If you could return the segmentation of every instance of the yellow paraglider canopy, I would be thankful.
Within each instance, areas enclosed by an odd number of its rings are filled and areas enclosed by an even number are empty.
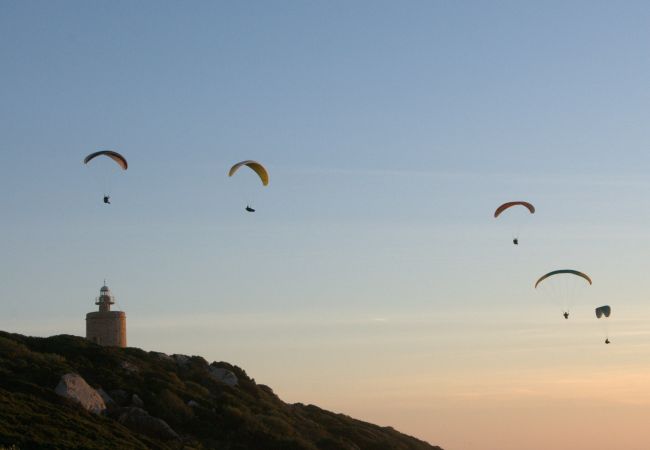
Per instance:
[[[269,182],[269,176],[267,170],[259,163],[255,161],[251,160],[246,160],[235,164],[231,168],[228,175],[232,177],[239,168],[243,166],[247,166],[253,170],[258,175],[261,180],[263,185],[267,186]]]

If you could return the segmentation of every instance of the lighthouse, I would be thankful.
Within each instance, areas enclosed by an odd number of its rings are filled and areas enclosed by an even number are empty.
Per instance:
[[[95,305],[99,305],[99,311],[86,313],[86,338],[95,343],[104,346],[109,346],[126,347],[127,343],[126,334],[126,314],[122,311],[111,311],[111,307],[115,302],[114,298],[108,286],[104,283],[100,290],[100,295],[96,298]]]

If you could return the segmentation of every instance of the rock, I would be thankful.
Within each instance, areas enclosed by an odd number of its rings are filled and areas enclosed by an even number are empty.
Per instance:
[[[122,408],[117,412],[116,416],[119,423],[136,432],[146,435],[155,439],[165,440],[178,439],[179,435],[163,420],[149,415],[149,413],[142,409],[137,407],[130,407],[126,408]]]
[[[133,373],[137,373],[140,371],[138,367],[131,363],[127,361],[121,361],[120,364],[121,367],[128,372]]]
[[[148,352],[160,360],[167,361],[173,361],[174,359],[170,356],[164,353],[160,352],[150,351],[152,352]]]
[[[56,394],[72,400],[78,403],[88,411],[96,414],[100,414],[106,410],[106,404],[98,392],[87,384],[85,380],[80,375],[72,373],[69,373],[62,376],[60,381],[55,390]]]
[[[109,396],[109,394],[105,392],[102,388],[100,388],[95,391],[100,395],[106,405],[108,406],[115,403],[113,399]]]
[[[214,379],[227,385],[233,387],[238,385],[238,380],[235,374],[231,371],[226,369],[210,366],[209,369],[210,374]]]
[[[131,398],[131,404],[136,407],[142,408],[144,407],[144,403],[142,399],[136,394],[133,394]]]
[[[259,384],[257,385],[260,390],[274,397],[278,397],[277,396],[273,391],[272,388],[266,385],[262,384]]]
[[[178,365],[182,366],[186,366],[188,365],[190,361],[190,357],[180,354],[175,354],[171,356],[176,362]]]
[[[199,356],[192,356],[191,359],[192,363],[196,364],[198,366],[202,366],[206,368],[207,368],[209,364],[208,363],[203,357]]]
[[[112,399],[118,404],[122,406],[125,406],[130,399],[127,392],[121,389],[117,389],[109,391],[109,393]]]

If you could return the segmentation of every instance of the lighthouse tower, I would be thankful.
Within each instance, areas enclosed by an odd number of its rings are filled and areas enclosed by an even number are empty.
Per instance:
[[[105,346],[111,346],[126,347],[127,343],[126,334],[126,314],[122,311],[111,311],[111,306],[115,303],[113,295],[108,287],[105,285],[101,287],[99,296],[94,303],[99,306],[99,311],[95,312],[91,312],[86,315],[86,338],[97,344]]]

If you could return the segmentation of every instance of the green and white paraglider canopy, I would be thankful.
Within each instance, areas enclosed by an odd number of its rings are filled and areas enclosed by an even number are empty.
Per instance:
[[[560,274],[572,274],[584,278],[591,286],[592,282],[590,277],[586,274],[582,272],[576,270],[568,269],[562,269],[558,270],[552,271],[542,276],[537,280],[535,284],[536,289],[540,283],[546,279],[552,276]]]

